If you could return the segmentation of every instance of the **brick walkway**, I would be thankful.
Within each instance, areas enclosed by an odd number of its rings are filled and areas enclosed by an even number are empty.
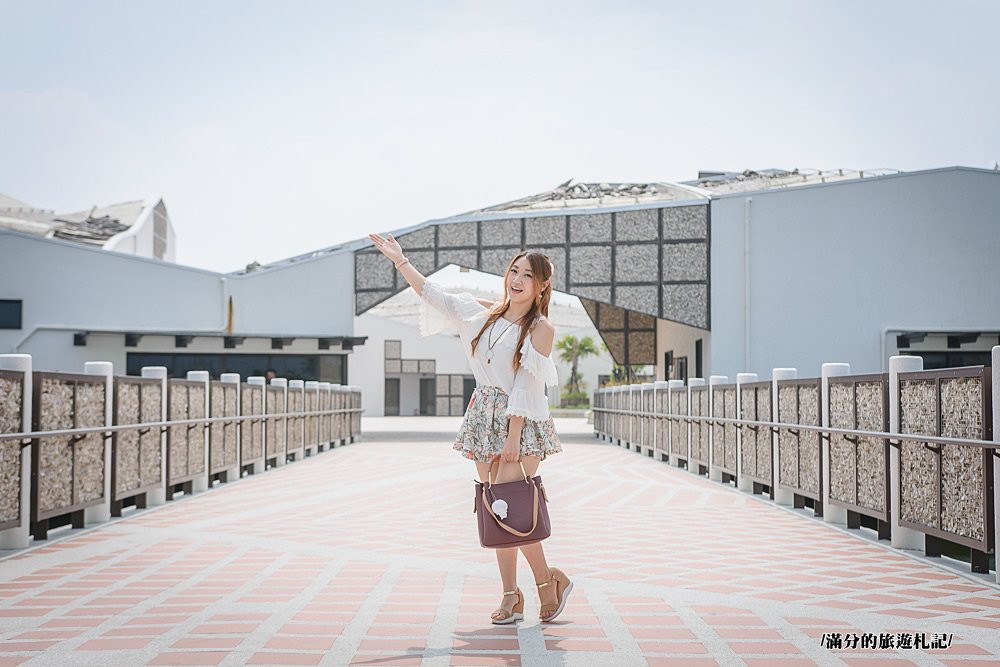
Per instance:
[[[903,665],[1000,664],[1000,591],[983,577],[956,572],[921,557],[911,557],[788,510],[594,439],[582,420],[556,420],[567,451],[543,466],[555,533],[546,546],[551,563],[564,569],[578,584],[559,623],[540,625],[530,572],[521,560],[520,585],[527,592],[526,620],[517,627],[493,627],[488,620],[501,591],[492,552],[479,548],[472,513],[471,464],[451,452],[447,443],[459,426],[456,418],[365,419],[365,442],[60,539],[0,561],[0,665],[473,665]],[[820,644],[826,634],[954,634],[948,650],[830,650]]]

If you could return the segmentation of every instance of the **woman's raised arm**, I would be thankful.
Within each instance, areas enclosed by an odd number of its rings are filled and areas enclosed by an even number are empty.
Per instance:
[[[381,253],[392,261],[396,268],[417,294],[421,296],[424,283],[426,279],[404,256],[400,245],[391,234],[387,234],[387,239],[376,233],[371,233],[369,238]]]

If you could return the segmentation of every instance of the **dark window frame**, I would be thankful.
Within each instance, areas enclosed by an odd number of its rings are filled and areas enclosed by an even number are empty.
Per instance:
[[[19,330],[23,328],[23,300],[19,299],[0,299],[0,329],[7,330]]]

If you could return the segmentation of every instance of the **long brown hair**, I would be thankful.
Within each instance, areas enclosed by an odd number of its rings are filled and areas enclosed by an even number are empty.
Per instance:
[[[504,276],[503,299],[492,308],[485,323],[476,337],[472,340],[471,345],[473,356],[483,333],[508,311],[510,304],[507,281],[515,262],[522,258],[527,258],[537,294],[529,310],[519,323],[528,323],[528,326],[522,326],[513,359],[513,366],[516,370],[521,364],[521,349],[530,330],[539,316],[547,316],[552,292],[551,280],[553,267],[548,257],[541,252],[528,250],[516,255],[510,262]]]

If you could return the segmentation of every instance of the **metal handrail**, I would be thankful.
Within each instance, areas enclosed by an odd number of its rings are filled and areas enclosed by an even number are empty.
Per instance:
[[[270,413],[236,416],[209,417],[183,420],[149,422],[108,426],[92,427],[0,434],[0,442],[14,440],[21,441],[22,447],[29,445],[35,439],[68,435],[84,435],[94,433],[104,434],[106,438],[115,432],[158,428],[163,434],[169,427],[188,425],[208,425],[214,423],[229,423],[247,421],[257,421],[270,418],[285,418],[332,415],[342,413],[364,413],[364,408],[340,408],[330,410]]]
[[[593,411],[637,417],[647,417],[693,421],[706,422],[711,425],[722,424],[732,424],[738,427],[768,427],[773,431],[777,429],[793,429],[817,432],[823,435],[837,434],[842,435],[886,439],[894,446],[898,446],[901,441],[908,441],[956,445],[966,445],[995,450],[994,455],[1000,455],[1000,443],[994,441],[936,436],[869,431],[776,422],[713,417],[708,417],[639,411],[632,411],[612,408],[592,407]]]

